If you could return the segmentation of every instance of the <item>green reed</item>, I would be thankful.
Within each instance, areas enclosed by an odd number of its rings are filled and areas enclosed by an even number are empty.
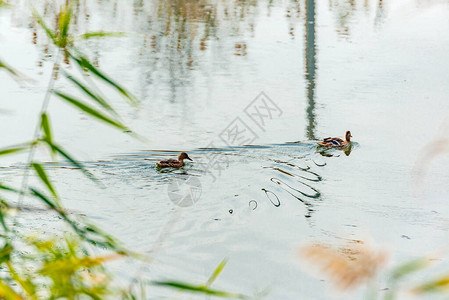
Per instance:
[[[216,268],[208,279],[205,284],[197,285],[185,282],[168,280],[170,281],[153,281],[152,284],[165,287],[178,289],[184,291],[195,293],[205,294],[211,296],[228,298],[237,299],[250,299],[249,297],[242,294],[234,293],[229,292],[220,290],[212,289],[211,286],[218,277],[223,270],[227,263],[227,259],[223,259],[220,263]]]
[[[112,284],[112,278],[105,268],[104,263],[126,256],[144,260],[146,258],[123,247],[119,241],[94,225],[86,218],[72,215],[65,210],[55,184],[47,170],[45,164],[37,159],[35,155],[37,149],[47,151],[54,162],[62,158],[102,188],[102,183],[55,139],[48,106],[52,99],[62,101],[93,119],[113,127],[134,137],[140,137],[122,122],[118,113],[95,85],[95,80],[110,87],[131,105],[137,105],[139,101],[133,94],[94,65],[86,55],[76,47],[76,41],[85,39],[124,36],[122,32],[89,32],[74,37],[71,33],[71,26],[74,17],[71,0],[66,2],[57,13],[55,27],[48,25],[36,9],[32,9],[33,17],[48,37],[56,51],[52,71],[42,103],[39,120],[32,138],[28,141],[0,149],[0,157],[20,153],[27,153],[28,157],[21,184],[18,188],[0,182],[0,220],[2,230],[0,232],[0,267],[8,271],[0,277],[0,299],[79,299],[83,298],[100,299],[107,297],[129,299],[146,299],[146,285],[142,280],[139,293],[133,292],[131,288],[119,288]],[[18,224],[17,218],[11,215],[15,211],[19,214],[23,208],[34,209],[22,203],[31,198],[39,200],[49,210],[55,213],[71,230],[54,237],[42,238],[45,234],[37,229],[34,236],[24,236],[15,228]],[[171,281],[155,281],[150,284],[221,297],[245,299],[244,295],[212,289],[210,287],[226,265],[226,261],[222,261],[205,284],[199,286],[187,283]],[[60,75],[66,79],[74,90],[79,91],[83,98],[76,97],[65,91],[55,89],[55,83]],[[0,59],[0,70],[4,70],[16,79],[24,79],[23,75]],[[88,245],[101,248],[109,254],[96,256],[90,251]],[[78,75],[73,74],[62,63],[63,59],[78,68]],[[30,185],[29,181],[30,171],[38,180],[38,185]],[[14,195],[18,196],[18,201],[14,203],[7,198]]]
[[[37,149],[45,149],[55,161],[61,157],[93,181],[100,183],[85,167],[55,140],[52,129],[51,118],[47,110],[50,101],[54,96],[95,119],[123,131],[132,132],[118,119],[118,115],[106,99],[100,96],[93,87],[65,71],[61,63],[62,54],[68,56],[72,63],[79,66],[81,77],[92,76],[112,87],[133,104],[137,103],[136,98],[122,86],[107,76],[90,62],[88,58],[75,48],[75,38],[70,35],[70,27],[73,15],[70,2],[58,12],[58,21],[55,29],[51,29],[37,11],[33,9],[33,16],[55,46],[57,53],[53,66],[52,72],[42,104],[39,121],[36,126],[34,135],[30,141],[0,149],[0,156],[11,155],[23,152],[29,153],[21,186],[15,187],[0,183],[0,189],[3,193],[0,198],[0,221],[3,231],[0,236],[0,266],[8,271],[0,280],[0,298],[5,299],[53,299],[58,298],[77,299],[84,297],[99,299],[112,294],[133,295],[129,291],[113,288],[110,277],[102,264],[107,261],[124,255],[137,257],[132,252],[126,249],[114,238],[89,222],[86,218],[74,217],[65,211],[55,185],[47,171],[45,165],[36,159],[34,154]],[[14,210],[21,211],[25,206],[22,202],[30,197],[37,199],[57,215],[73,230],[62,233],[60,237],[42,239],[43,234],[37,232],[38,239],[24,236],[14,227],[18,224],[16,218],[8,214]],[[86,96],[86,100],[81,100],[69,95],[65,92],[53,90],[59,72]],[[84,245],[86,242],[114,253],[96,257],[89,253]],[[0,69],[4,70],[14,77],[20,79],[21,74],[5,62],[0,60]],[[41,185],[30,186],[28,180],[30,171],[34,173]],[[19,200],[15,206],[4,197],[5,193],[18,195]],[[82,39],[108,36],[108,32],[83,34]],[[99,105],[99,109],[88,102]]]

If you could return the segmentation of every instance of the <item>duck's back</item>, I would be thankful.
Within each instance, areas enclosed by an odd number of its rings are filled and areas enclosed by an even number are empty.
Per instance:
[[[158,166],[156,167],[163,168],[170,167],[174,168],[178,168],[183,166],[184,164],[183,162],[173,159],[168,159],[166,160],[161,161],[155,165]]]
[[[330,137],[326,138],[318,144],[318,145],[330,147],[341,147],[343,144],[344,146],[344,141],[342,139],[338,138],[333,138]]]
[[[158,163],[172,163],[179,162],[177,160],[173,159],[166,159],[168,160],[163,160]]]

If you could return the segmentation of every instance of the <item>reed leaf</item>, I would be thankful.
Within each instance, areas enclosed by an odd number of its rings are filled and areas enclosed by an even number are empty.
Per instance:
[[[106,116],[94,108],[89,106],[88,105],[83,103],[71,96],[70,96],[58,91],[53,91],[53,93],[82,111],[96,118],[117,128],[123,130],[129,130],[126,126],[122,124],[118,121],[112,119]]]
[[[11,254],[13,253],[14,249],[10,242],[6,242],[0,249],[0,264],[2,264],[6,262],[11,260]]]
[[[46,141],[50,144],[54,143],[53,142],[52,133],[49,118],[47,114],[46,113],[42,113],[41,116],[41,127],[43,131],[44,135],[44,141]],[[53,159],[55,159],[56,153],[56,152],[54,149],[50,148],[51,152],[50,150]]]
[[[84,40],[85,40],[93,38],[113,37],[122,37],[126,35],[126,33],[122,32],[111,32],[100,31],[96,32],[90,32],[82,34],[76,37],[79,39]]]
[[[25,143],[25,144],[17,146],[14,146],[6,148],[0,149],[0,156],[7,155],[20,152],[25,150],[29,149],[32,144],[33,143]]]
[[[26,299],[19,294],[11,288],[9,284],[5,282],[3,282],[3,279],[0,279],[0,297],[1,299],[12,300],[21,300]]]
[[[54,203],[45,195],[36,189],[31,187],[29,189],[31,193],[31,195],[39,199],[44,202],[47,206],[56,212],[67,224],[71,226],[74,231],[82,238],[86,241],[90,243],[95,245],[99,244],[99,245],[107,247],[109,245],[97,241],[87,237],[86,234],[86,230],[84,230],[78,226],[75,222],[68,217],[64,210],[63,210]]]
[[[413,291],[411,292],[418,294],[431,293],[445,291],[449,288],[449,275],[444,275],[442,276],[434,279],[419,285],[411,290]]]
[[[0,68],[5,70],[12,75],[16,77],[20,77],[19,72],[15,70],[7,64],[1,60],[0,61]]]
[[[99,183],[99,180],[91,173],[79,162],[67,153],[62,147],[57,145],[53,143],[48,143],[47,141],[47,143],[52,150],[55,151],[63,157],[69,162],[76,168],[81,170],[81,171],[85,176],[91,180],[96,183]]]
[[[77,234],[85,241],[93,245],[107,249],[114,250],[117,254],[124,255],[131,255],[134,257],[138,257],[134,253],[120,246],[116,240],[112,237],[99,229],[95,226],[84,221],[82,222],[77,222],[71,219],[62,208],[48,198],[45,194],[34,188],[30,187],[30,194],[44,202],[48,207],[56,212],[74,231]]]
[[[41,180],[52,194],[57,200],[59,198],[57,193],[53,186],[53,185],[50,180],[41,164],[33,162],[31,165]]]
[[[41,200],[42,201],[59,215],[67,224],[71,226],[74,231],[84,240],[94,245],[103,247],[111,249],[115,249],[111,244],[113,243],[108,243],[108,239],[106,242],[99,240],[90,238],[87,236],[88,230],[82,228],[75,222],[71,219],[69,217],[65,212],[65,211],[60,208],[41,192],[34,188],[30,187],[29,189],[31,193],[31,195]],[[91,231],[99,235],[97,236],[103,237],[103,235],[99,232],[93,230]]]
[[[172,281],[152,281],[152,284],[162,286],[179,289],[192,292],[205,294],[217,297],[227,298],[240,299],[248,299],[248,297],[242,294],[232,293],[224,291],[207,288],[206,286],[202,286],[192,285],[187,283]]]
[[[218,278],[219,275],[222,271],[226,265],[228,260],[227,258],[224,258],[216,268],[207,281],[206,284],[207,287],[210,287],[214,281]]]
[[[0,8],[10,7],[12,5],[4,1],[0,0]]]
[[[45,139],[50,143],[52,143],[52,136],[51,129],[48,116],[46,113],[42,113],[41,116],[41,127],[44,133],[44,139]]]
[[[420,257],[420,258],[412,260],[400,265],[393,270],[391,276],[392,280],[396,281],[403,278],[405,276],[423,269],[429,265],[429,259],[424,257]]]
[[[5,217],[5,213],[4,211],[6,207],[7,209],[7,206],[3,205],[4,201],[1,202],[3,202],[1,206],[0,207],[0,222],[6,232],[10,231],[9,230],[8,226],[6,224]]]
[[[87,95],[93,100],[101,106],[116,116],[118,116],[118,114],[106,100],[102,97],[96,93],[84,84],[69,74],[67,72],[63,71],[65,77],[69,80],[79,88]]]
[[[25,278],[22,278],[25,276],[20,276],[15,269],[13,263],[12,265],[11,261],[6,261],[5,263],[13,280],[18,283],[27,294],[27,299],[37,299],[35,295],[36,293],[36,288],[33,283],[29,280]]]
[[[55,33],[48,27],[43,19],[40,15],[35,8],[32,8],[32,12],[33,16],[38,23],[46,33],[49,38],[56,44],[58,44],[58,42]]]
[[[81,68],[86,69],[96,76],[100,79],[104,81],[114,88],[121,94],[126,98],[133,104],[137,104],[138,101],[137,101],[136,97],[129,92],[127,90],[111,79],[97,68],[91,64],[89,60],[83,55],[82,54],[78,54],[76,55],[70,52],[69,53],[69,54],[72,58]]]
[[[83,238],[88,238],[91,243],[97,246],[113,250],[118,254],[123,255],[131,256],[135,258],[139,258],[139,255],[119,245],[118,241],[116,240],[110,235],[100,229],[96,226],[92,224],[85,221],[84,223],[83,223],[85,227],[83,228],[84,236]],[[89,234],[93,234],[98,238],[94,240],[88,237]]]
[[[119,258],[119,255],[108,255],[93,257],[86,256],[80,257],[71,257],[63,258],[51,261],[47,263],[41,268],[39,272],[45,275],[55,274],[62,273],[70,273],[70,272],[78,269],[91,268],[97,266],[101,266],[105,262],[115,259]]]
[[[72,17],[72,9],[70,4],[64,7],[60,12],[59,17],[59,32],[58,43],[59,47],[63,48],[67,47],[69,39],[69,28]]]
[[[65,213],[61,210],[57,204],[52,201],[45,195],[41,192],[34,188],[30,187],[29,189],[31,193],[31,195],[41,200],[48,206],[53,210],[54,210],[60,214],[64,219],[67,218]]]
[[[0,183],[0,190],[4,190],[16,193],[20,193],[20,191],[16,189],[9,186],[3,185],[5,184]]]

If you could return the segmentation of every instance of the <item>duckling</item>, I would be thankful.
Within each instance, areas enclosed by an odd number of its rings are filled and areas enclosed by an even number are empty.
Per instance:
[[[183,152],[178,155],[178,159],[177,160],[173,159],[169,159],[158,162],[156,165],[157,168],[165,168],[169,167],[174,168],[180,168],[184,166],[184,159],[187,159],[191,161],[193,160],[184,152]]]
[[[345,138],[345,140],[343,140],[339,138],[333,138],[329,137],[318,143],[317,144],[322,147],[333,148],[346,148],[346,147],[351,145],[351,143],[350,139],[352,136],[350,131],[346,131]]]

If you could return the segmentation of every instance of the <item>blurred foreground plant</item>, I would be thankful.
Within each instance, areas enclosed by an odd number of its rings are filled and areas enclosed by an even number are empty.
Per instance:
[[[35,9],[32,14],[53,43],[57,53],[54,57],[52,72],[42,104],[39,121],[35,129],[34,135],[30,141],[0,149],[0,156],[11,155],[22,152],[28,153],[23,179],[20,188],[0,183],[0,220],[2,227],[0,234],[0,266],[7,271],[0,276],[0,298],[5,299],[79,299],[83,298],[102,299],[107,296],[120,294],[132,298],[136,298],[125,289],[113,287],[110,277],[105,270],[103,264],[124,255],[135,255],[123,247],[113,237],[102,231],[86,219],[68,212],[64,209],[61,198],[45,164],[38,160],[35,156],[37,148],[46,150],[54,160],[61,157],[96,183],[102,185],[90,172],[65,149],[55,141],[48,111],[48,104],[53,95],[93,118],[128,133],[131,131],[120,121],[117,113],[103,96],[90,77],[94,77],[110,86],[131,103],[136,104],[136,98],[124,88],[93,65],[85,55],[75,48],[74,40],[70,34],[70,26],[72,22],[71,2],[67,1],[57,14],[57,23],[55,29],[51,29]],[[30,228],[29,224],[19,224],[16,214],[20,215],[25,208],[32,211],[36,209],[22,203],[31,198],[36,199],[52,212],[68,226],[63,227],[63,232],[51,238],[42,238],[47,234],[37,230],[35,239],[24,237],[20,228]],[[79,91],[86,97],[84,101],[61,91],[56,91],[54,87],[60,73]],[[86,82],[76,78],[62,68],[62,54],[68,56],[72,63],[78,66],[80,73]],[[0,67],[16,78],[20,78],[20,73],[1,60]],[[98,247],[109,254],[94,256],[87,244]],[[34,172],[39,184],[30,186],[29,181],[30,172]],[[107,34],[92,33],[83,35],[83,38],[106,36]],[[18,195],[18,201],[10,200],[13,194]]]
[[[55,299],[59,298],[76,299],[87,296],[93,299],[99,299],[118,292],[116,288],[111,288],[111,278],[104,268],[103,263],[119,257],[118,253],[102,256],[89,256],[79,239],[67,234],[64,238],[58,237],[44,240],[40,237],[23,238],[21,248],[26,251],[16,251],[10,244],[6,244],[0,251],[1,266],[8,271],[2,278],[0,284],[0,298],[5,299]],[[12,285],[13,281],[16,285]]]
[[[373,278],[386,261],[386,253],[382,251],[376,251],[367,247],[362,244],[356,244],[351,247],[347,247],[336,250],[326,245],[318,244],[304,247],[300,253],[310,262],[319,266],[322,272],[328,275],[334,283],[338,289],[346,290],[363,283]]]
[[[444,273],[439,276],[428,277],[429,269],[432,262],[436,261],[435,257],[429,256],[420,257],[408,260],[391,268],[386,268],[387,254],[386,250],[381,250],[370,247],[359,241],[358,243],[343,247],[337,248],[322,244],[315,244],[302,247],[299,252],[302,259],[318,267],[321,273],[327,276],[337,289],[346,292],[363,286],[367,286],[367,293],[365,299],[382,299],[386,300],[415,298],[418,299],[428,299],[429,295],[441,293],[449,294],[449,273]],[[385,285],[385,288],[379,289],[379,284]]]
[[[242,294],[227,292],[227,291],[212,289],[211,286],[218,277],[226,265],[227,263],[227,259],[223,259],[208,279],[205,284],[201,285],[197,285],[185,282],[177,281],[153,281],[152,284],[165,287],[177,289],[187,292],[207,295],[212,296],[225,298],[240,299],[249,299],[249,297]]]
[[[54,29],[46,23],[37,10],[33,9],[34,18],[51,41],[56,53],[51,74],[41,108],[38,122],[31,140],[0,149],[0,157],[23,153],[28,154],[21,185],[17,187],[0,182],[0,267],[7,271],[0,275],[0,299],[92,299],[117,298],[130,299],[145,298],[145,286],[141,286],[139,297],[129,289],[116,287],[112,282],[111,276],[106,272],[104,263],[124,256],[143,257],[126,249],[114,238],[98,228],[85,218],[66,211],[61,198],[45,164],[34,156],[38,148],[49,154],[53,163],[61,158],[101,187],[102,183],[61,145],[55,140],[48,108],[50,100],[55,97],[94,119],[138,138],[121,120],[118,113],[104,96],[94,80],[110,87],[132,105],[138,104],[136,97],[94,65],[85,54],[75,47],[76,40],[121,35],[121,33],[93,32],[83,34],[76,37],[71,35],[71,26],[73,22],[72,1],[66,1],[56,14]],[[50,238],[44,238],[46,232],[37,230],[34,238],[25,237],[20,231],[28,229],[32,226],[26,223],[20,224],[17,216],[24,210],[32,211],[41,209],[27,205],[22,202],[35,198],[66,225],[61,233]],[[209,288],[225,266],[225,260],[217,268],[205,285],[200,286],[170,281],[152,283],[158,285],[226,298],[244,298],[244,295],[215,290]],[[61,74],[82,97],[72,95],[54,87]],[[1,60],[0,68],[16,78],[20,78],[20,73]],[[63,61],[78,67],[79,77],[71,74],[67,65],[63,65]],[[30,185],[29,177],[32,171],[39,182],[35,185]],[[96,256],[94,248],[87,246],[93,246],[107,254]],[[11,195],[17,195],[17,201],[11,201]]]

